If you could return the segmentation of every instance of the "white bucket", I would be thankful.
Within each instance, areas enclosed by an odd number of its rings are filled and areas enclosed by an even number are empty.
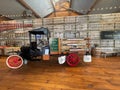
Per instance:
[[[91,55],[84,55],[83,60],[85,62],[92,62],[92,58]]]
[[[59,57],[58,58],[58,63],[60,64],[64,64],[66,60],[66,56],[61,56]]]

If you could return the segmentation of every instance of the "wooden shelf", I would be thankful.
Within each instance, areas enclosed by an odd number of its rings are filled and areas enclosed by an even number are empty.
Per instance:
[[[8,28],[4,28],[6,30],[3,34],[1,30],[0,36],[0,40],[3,41],[11,40],[12,43],[12,40],[27,40],[25,41],[29,40],[27,39],[20,38],[26,36],[29,37],[25,34],[29,34],[26,32],[24,32],[21,34],[14,33],[13,31],[18,31],[18,30],[22,32],[24,30],[22,29],[29,31],[31,29],[37,28],[43,26],[48,28],[51,32],[51,36],[54,37],[66,39],[71,38],[83,38],[83,39],[87,37],[91,38],[90,42],[92,42],[92,44],[99,44],[100,47],[102,47],[102,40],[100,38],[100,33],[101,31],[120,30],[120,13],[113,13],[109,14],[94,14],[90,15],[72,16],[60,17],[48,18],[44,18],[43,21],[39,18],[40,19],[36,19],[28,20],[30,19],[22,20],[4,21],[0,23],[0,26],[2,29],[4,25],[5,26],[13,26],[16,28],[13,30],[8,30]],[[116,41],[120,41],[118,38],[118,40],[112,39],[111,42],[113,42],[113,45],[111,46],[116,47],[116,46],[119,47],[116,45]],[[14,38],[14,34],[16,37],[18,38]],[[109,47],[111,45],[105,45]],[[98,42],[95,41],[98,40]],[[10,33],[11,32],[13,33]],[[58,34],[60,35],[57,35]],[[74,36],[71,36],[72,35]]]

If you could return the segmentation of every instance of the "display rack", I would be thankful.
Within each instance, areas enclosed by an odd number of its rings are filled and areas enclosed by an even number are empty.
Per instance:
[[[86,48],[86,41],[83,39],[61,39],[61,51],[64,52],[71,51],[69,52],[75,51],[79,51],[87,49]]]
[[[109,14],[97,14],[87,15],[73,16],[59,17],[39,19],[28,19],[20,20],[2,21],[0,24],[0,45],[6,45],[6,43],[8,43],[12,45],[14,43],[10,40],[15,40],[17,44],[17,46],[20,46],[24,44],[26,45],[28,42],[28,32],[29,30],[41,27],[41,26],[46,27],[50,30],[51,36],[52,37],[64,39],[73,39],[71,38],[78,39],[83,39],[87,37],[91,38],[90,42],[91,42],[92,45],[95,44],[100,47],[109,47],[116,48],[120,47],[120,41],[119,39],[115,40],[117,39],[105,40],[107,39],[102,40],[100,36],[101,31],[120,31],[120,13],[113,13]],[[23,43],[23,39],[25,41],[26,43]]]
[[[34,30],[36,28],[38,28],[42,26],[42,19],[33,19],[32,21]]]

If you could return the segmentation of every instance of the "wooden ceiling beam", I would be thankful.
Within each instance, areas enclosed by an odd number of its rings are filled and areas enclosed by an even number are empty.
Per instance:
[[[87,13],[88,14],[93,10],[95,6],[100,0],[95,0],[93,4],[90,8]]]
[[[56,10],[52,0],[50,0],[52,6],[54,11],[54,15],[56,18]],[[50,13],[48,16],[51,15]]]
[[[31,10],[35,17],[40,18],[40,17],[29,5],[24,2],[24,0],[15,0],[17,1],[23,6],[27,9],[30,10]]]

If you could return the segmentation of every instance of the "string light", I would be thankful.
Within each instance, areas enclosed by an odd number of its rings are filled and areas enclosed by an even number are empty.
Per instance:
[[[98,7],[97,10],[100,10]]]
[[[91,11],[95,11],[95,7],[94,9]]]
[[[107,10],[108,10],[108,7],[104,8]]]
[[[115,5],[114,9],[118,8],[116,7]]]
[[[91,9],[87,10],[90,11],[91,11]]]
[[[104,8],[101,8],[101,10],[104,10]]]
[[[83,12],[83,10],[80,11]]]
[[[77,10],[77,12],[84,12],[82,13],[90,11],[96,11],[109,10],[116,9],[120,8],[120,6],[115,6],[111,7],[107,7],[101,8],[96,8],[85,10],[81,9],[83,10]],[[25,15],[21,14],[13,14],[15,15],[5,14],[5,12],[2,16],[2,12],[0,17],[12,17],[10,18],[15,17],[23,17]],[[25,16],[32,16],[32,14],[30,13]]]
[[[108,8],[111,10],[112,8],[113,7]]]
[[[8,15],[5,15],[5,17],[8,17]]]

